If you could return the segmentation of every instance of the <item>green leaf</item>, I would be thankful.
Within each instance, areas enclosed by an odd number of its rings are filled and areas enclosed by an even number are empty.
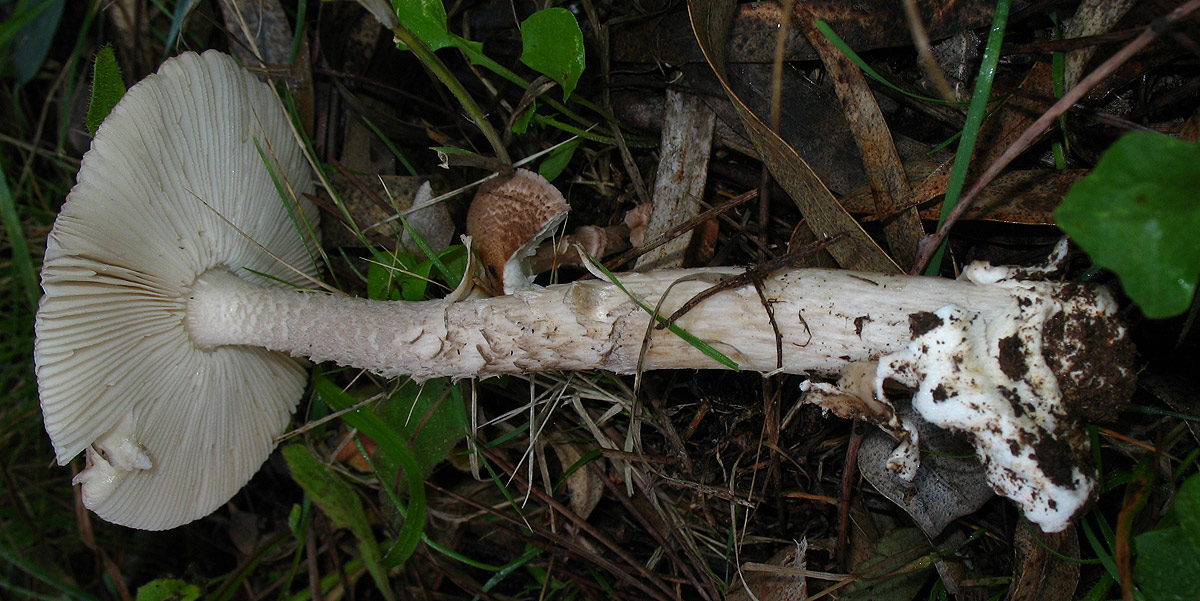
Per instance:
[[[33,79],[40,70],[56,34],[65,6],[65,0],[42,1],[31,9],[36,12],[36,16],[20,28],[13,41],[10,59],[18,85],[24,85]],[[23,6],[33,3],[30,1],[18,2],[18,12],[24,10]]]
[[[179,579],[161,578],[151,581],[137,589],[136,601],[193,601],[199,598],[201,594],[201,590],[198,586]]]
[[[428,476],[436,465],[445,459],[451,448],[464,437],[468,424],[464,401],[460,389],[445,377],[418,384],[408,380],[389,398],[389,402],[381,404],[378,412],[383,422],[404,439],[408,440],[408,447],[420,468],[422,480]],[[398,474],[400,466],[390,459],[390,453],[386,453],[391,473]]]
[[[556,81],[563,88],[563,101],[567,99],[573,91],[585,67],[585,52],[582,33],[575,17],[570,11],[562,8],[550,8],[534,13],[521,24],[523,51],[520,59],[524,64]]]
[[[375,542],[360,499],[351,486],[343,480],[342,476],[315,458],[305,446],[298,444],[291,444],[282,448],[282,453],[290,468],[293,478],[312,498],[315,502],[337,527],[349,529],[362,539]]]
[[[1200,598],[1200,557],[1192,546],[1181,526],[1155,530],[1139,535],[1135,538],[1138,555],[1133,572],[1134,579],[1148,601],[1193,601]]]
[[[1200,185],[1200,146],[1155,133],[1134,132],[1118,140],[1103,156],[1091,174],[1073,187],[1055,213],[1057,225],[1087,251],[1095,263],[1116,273],[1120,278],[1126,292],[1150,318],[1163,318],[1176,315],[1186,310],[1194,294],[1200,272],[1200,205],[1195,201]]]
[[[364,565],[370,573],[381,593],[387,598],[391,598],[390,586],[380,563],[379,550],[361,501],[354,489],[337,472],[314,457],[307,447],[298,444],[284,446],[281,451],[291,470],[293,478],[305,491],[337,527],[349,529],[359,541],[359,547]]]
[[[463,244],[451,246],[437,255],[437,261],[430,260],[442,275],[444,282],[451,291],[457,288],[465,276],[469,258],[468,250]]]
[[[527,108],[514,120],[510,128],[513,133],[519,134],[523,134],[527,133],[529,126],[535,117],[538,104],[537,102],[531,102]]]
[[[389,453],[400,466],[409,495],[409,503],[407,508],[396,506],[405,518],[404,524],[381,563],[386,567],[395,567],[403,563],[415,550],[422,537],[425,521],[425,489],[420,466],[403,438],[390,429],[380,418],[364,407],[343,414],[344,421],[375,441],[384,452]],[[342,390],[320,372],[314,374],[314,387],[317,397],[332,408],[339,411],[353,407],[357,402],[356,398]]]
[[[577,138],[560,146],[551,152],[547,156],[540,164],[537,172],[549,181],[552,181],[566,169],[574,155],[576,150],[580,145],[582,139]]]
[[[89,132],[94,135],[101,124],[123,96],[126,90],[116,60],[111,44],[106,44],[96,55],[93,70],[93,82],[91,99],[86,117],[86,125]]]
[[[395,10],[400,24],[409,30],[428,46],[433,51],[456,45],[455,38],[449,31],[447,21],[447,16],[442,0],[393,0],[392,4]],[[401,49],[405,49],[403,45],[399,45]]]
[[[374,252],[375,261],[369,264],[367,281],[368,297],[374,300],[397,300],[414,301],[423,300],[428,287],[428,278],[431,271],[432,263],[428,261],[418,263],[411,254],[401,251],[394,253]]]
[[[931,572],[931,565],[913,564],[921,552],[928,548],[926,539],[918,528],[896,528],[886,532],[875,544],[872,554],[855,567],[855,572],[867,575],[868,579],[858,580],[845,587],[841,599],[849,601],[905,601],[916,598],[918,590],[923,587]]]
[[[26,28],[32,26],[31,23],[41,16],[43,11],[59,0],[42,0],[31,7],[28,1],[18,2],[17,6],[0,25],[0,50],[8,52],[10,43],[20,43],[20,36],[26,32]]]
[[[1173,510],[1179,521],[1183,532],[1189,540],[1195,553],[1200,554],[1200,473],[1187,479],[1178,492],[1174,501]]]

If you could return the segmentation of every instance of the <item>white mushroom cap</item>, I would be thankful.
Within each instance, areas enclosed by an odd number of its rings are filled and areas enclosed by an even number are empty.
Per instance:
[[[304,195],[312,190],[311,178],[285,113],[273,91],[223,54],[211,51],[200,55],[188,52],[163,64],[159,71],[131,88],[100,127],[48,240],[42,275],[43,296],[36,320],[35,362],[44,421],[60,465],[87,450],[89,467],[78,476],[86,506],[108,521],[142,529],[169,529],[210,513],[244,485],[267,457],[305,389],[306,373],[293,358],[258,348],[229,346],[205,351],[193,345],[183,323],[191,284],[202,273],[221,266],[252,282],[268,285],[306,284],[304,276],[316,275],[310,235],[318,213]],[[272,177],[272,171],[289,198],[283,200]]]
[[[567,217],[569,207],[560,191],[540,174],[524,169],[517,169],[512,176],[490,180],[481,185],[468,211],[467,230],[484,264],[500,277],[506,294],[529,287],[534,277],[528,261],[541,242],[553,234]]]

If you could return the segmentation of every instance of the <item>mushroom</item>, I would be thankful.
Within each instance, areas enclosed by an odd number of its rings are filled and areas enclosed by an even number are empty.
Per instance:
[[[357,367],[385,376],[466,378],[554,370],[604,369],[627,375],[641,369],[721,369],[712,355],[671,332],[648,332],[650,306],[668,314],[713,283],[743,274],[738,268],[651,271],[516,291],[508,296],[462,301],[385,302],[315,293],[292,286],[312,275],[311,240],[296,223],[315,218],[302,196],[307,179],[278,107],[267,90],[220,55],[208,53],[169,60],[157,75],[132,88],[100,131],[51,236],[43,278],[46,296],[38,316],[37,368],[46,424],[61,464],[87,449],[90,465],[80,477],[86,504],[104,519],[140,528],[169,528],[204,515],[233,494],[267,455],[303,389],[304,373],[288,355]],[[1054,404],[1056,390],[1076,390],[1083,384],[1116,397],[1129,394],[1127,365],[1090,366],[1085,356],[1128,343],[1105,292],[1013,277],[945,279],[788,267],[762,281],[763,296],[771,303],[783,351],[754,286],[734,286],[695,305],[675,323],[747,369],[804,374],[836,375],[855,362],[877,361],[872,391],[887,377],[936,392],[930,379],[972,368],[925,339],[924,316],[954,310],[957,319],[982,325],[967,336],[980,357],[1003,356],[1000,336],[1021,324],[1032,301],[1042,317],[1023,332],[1019,349],[1028,366],[1043,360],[1049,367],[1011,376],[1042,380],[1005,395],[1018,404],[1028,388]],[[1032,461],[1067,461],[1051,427],[1030,442],[1047,450]],[[267,149],[276,173],[298,193],[282,202],[255,147]],[[1044,523],[1052,527],[1079,509],[1066,506]],[[1086,498],[1092,484],[1085,474],[1071,484]]]
[[[312,256],[316,241],[300,233],[316,223],[316,208],[303,197],[311,191],[310,175],[284,111],[272,90],[220,52],[184,53],[129,90],[97,132],[48,240],[42,272],[43,297],[36,319],[35,363],[45,426],[60,465],[86,451],[87,467],[76,476],[86,506],[108,521],[146,529],[170,528],[210,513],[246,483],[273,449],[272,437],[282,431],[306,386],[307,372],[292,358],[258,348],[233,346],[204,350],[192,343],[185,326],[190,289],[198,276],[213,269],[235,269],[242,279],[264,286],[302,285],[318,274]],[[273,175],[288,189],[287,202],[279,196]]]
[[[629,248],[630,227],[624,224],[604,227],[582,225],[569,234],[558,236],[552,245],[542,243],[559,231],[569,212],[569,206],[560,191],[540,174],[523,169],[516,169],[513,175],[489,180],[480,187],[468,211],[467,232],[490,274],[500,279],[504,294],[532,287],[535,275],[566,265],[580,265],[589,257],[600,258]]]
[[[540,174],[524,169],[516,169],[511,176],[493,178],[481,185],[469,208],[466,228],[484,265],[500,280],[505,294],[529,287],[534,277],[529,261],[542,241],[553,235],[566,219],[570,208],[561,192]]]

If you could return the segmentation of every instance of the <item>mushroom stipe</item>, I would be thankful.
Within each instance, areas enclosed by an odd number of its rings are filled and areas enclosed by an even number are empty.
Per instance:
[[[86,452],[88,466],[77,478],[86,506],[106,520],[142,529],[169,529],[206,515],[230,498],[264,462],[303,392],[307,374],[290,355],[361,368],[385,376],[465,378],[551,370],[717,369],[721,365],[672,334],[655,331],[644,358],[639,356],[651,317],[612,281],[588,280],[473,301],[384,302],[333,296],[301,289],[317,274],[312,226],[318,215],[303,195],[311,190],[310,176],[274,93],[224,55],[211,51],[174,58],[129,91],[99,130],[48,241],[35,358],[46,427],[61,465]],[[838,385],[809,384],[808,399],[842,414],[867,415],[902,441],[893,462],[901,474],[912,474],[919,459],[913,427],[898,420],[881,384],[889,378],[915,388],[914,404],[927,420],[970,433],[995,489],[1014,500],[1047,531],[1064,529],[1085,505],[1094,486],[1079,413],[1060,391],[1086,389],[1119,405],[1131,392],[1130,352],[1100,369],[1087,361],[1089,347],[1128,348],[1125,330],[1114,320],[1115,305],[1104,291],[1027,279],[1018,271],[976,264],[959,280],[810,269],[782,269],[762,281],[783,340],[783,372],[845,376]],[[677,324],[752,371],[776,370],[776,337],[753,286],[718,293],[682,316]],[[620,274],[621,286],[651,307],[670,289],[661,309],[666,315],[714,282],[742,271],[734,268]],[[288,192],[281,199],[271,172]]]

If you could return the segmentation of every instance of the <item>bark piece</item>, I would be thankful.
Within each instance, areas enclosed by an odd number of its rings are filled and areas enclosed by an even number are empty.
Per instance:
[[[653,205],[645,236],[654,239],[672,228],[693,218],[701,212],[700,200],[704,198],[708,161],[712,145],[715,117],[702,98],[668,89],[666,96],[666,113],[662,136],[661,157],[653,189],[652,200]],[[685,253],[692,237],[690,232],[644,254],[636,263],[636,270],[682,267]]]

